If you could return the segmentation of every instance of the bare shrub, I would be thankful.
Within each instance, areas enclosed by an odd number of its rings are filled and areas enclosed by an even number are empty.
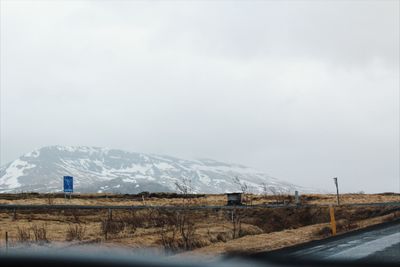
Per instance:
[[[143,216],[138,215],[136,212],[132,212],[127,216],[121,217],[120,219],[125,225],[125,227],[129,227],[131,231],[131,232],[135,232],[137,228],[140,228],[146,226]]]
[[[162,221],[159,220],[160,216],[160,213],[158,209],[151,209],[153,208],[143,211],[143,214],[140,215],[143,216],[144,220],[144,226],[147,227],[161,227],[162,225]]]
[[[223,242],[227,242],[227,238],[226,234],[222,233],[218,233],[216,237],[217,241]]]
[[[245,216],[245,215],[244,211],[236,208],[234,208],[226,214],[226,218],[231,222],[232,226],[232,239],[235,239],[241,236],[240,234],[241,232],[241,225],[242,221]]]
[[[247,186],[246,182],[242,182],[240,178],[237,176],[236,175],[233,179],[233,183],[234,183],[239,187],[241,192],[244,194],[246,194],[248,191],[248,184]]]
[[[31,237],[30,229],[28,228],[18,227],[17,230],[17,238],[18,242],[25,243],[30,241]]]
[[[160,228],[160,239],[163,246],[166,250],[174,251],[183,250],[190,250],[196,247],[197,242],[195,238],[196,227],[189,210],[172,211],[162,210],[158,210],[158,224]]]
[[[192,184],[192,179],[188,177],[183,177],[179,182],[178,179],[175,183],[175,186],[178,193],[179,194],[183,195],[182,201],[183,205],[187,205],[189,203],[186,203],[187,202],[191,202],[192,198],[188,198],[188,196],[192,193],[193,189]],[[185,202],[185,201],[186,199],[187,201]]]
[[[325,226],[323,227],[317,231],[316,230],[316,235],[320,237],[327,237],[331,235],[332,233],[331,228],[329,226]]]
[[[175,185],[176,189],[179,194],[183,194],[185,197],[192,192],[193,188],[192,187],[192,180],[189,178],[183,177],[179,182],[178,179],[175,183]]]
[[[160,233],[160,237],[161,243],[163,246],[165,250],[172,251],[176,251],[179,249],[180,245],[179,243],[178,245],[177,234],[177,229],[175,226],[171,225],[164,225],[161,229]]]
[[[75,211],[72,212],[73,220],[75,223],[80,223],[80,219],[79,214]]]
[[[194,246],[195,240],[194,238],[196,229],[194,223],[191,219],[189,214],[185,211],[182,212],[178,212],[177,217],[178,223],[178,227],[181,237],[183,240],[183,249],[185,250],[189,250],[193,248]]]
[[[17,213],[15,209],[13,210],[12,221],[16,221],[17,219]]]
[[[40,226],[34,225],[30,227],[33,233],[34,239],[35,242],[44,243],[45,243],[49,242],[47,238],[47,232],[45,224]]]
[[[46,199],[46,203],[49,205],[53,205],[54,203],[54,196],[52,194],[48,194]]]
[[[248,197],[249,187],[246,182],[242,182],[240,178],[237,176],[235,176],[232,180],[234,184],[236,184],[243,195],[243,202],[248,203]]]
[[[119,220],[113,220],[109,218],[102,220],[101,225],[101,231],[106,239],[108,239],[108,235],[111,234],[117,234],[124,230],[125,229],[125,225],[123,221]]]
[[[86,226],[84,225],[79,224],[71,225],[71,223],[68,227],[66,235],[66,241],[71,241],[76,240],[80,241],[83,240],[86,230]]]
[[[178,251],[182,245],[179,241],[178,234],[178,230],[177,219],[173,211],[163,210],[155,210],[157,211],[152,213],[152,218],[153,222],[152,222],[155,226],[160,228],[159,234],[161,243],[166,251]]]

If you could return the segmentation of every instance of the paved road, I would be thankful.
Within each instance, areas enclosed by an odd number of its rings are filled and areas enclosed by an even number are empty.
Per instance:
[[[351,261],[356,260],[382,262],[391,262],[400,263],[400,221],[379,227],[375,227],[371,230],[361,231],[357,233],[344,235],[343,237],[338,236],[334,238],[324,241],[312,242],[308,245],[298,246],[300,247],[286,250],[282,250],[278,252],[279,254],[300,259],[335,260]]]

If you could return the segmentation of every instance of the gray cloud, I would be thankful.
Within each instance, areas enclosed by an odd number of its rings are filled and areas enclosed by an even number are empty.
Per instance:
[[[61,2],[1,1],[1,165],[32,149],[51,144],[106,146],[134,151],[161,153],[190,158],[205,157],[245,164],[267,172],[272,175],[295,183],[329,189],[333,184],[330,177],[338,176],[345,191],[399,191],[399,1],[319,1],[192,2],[82,1]]]

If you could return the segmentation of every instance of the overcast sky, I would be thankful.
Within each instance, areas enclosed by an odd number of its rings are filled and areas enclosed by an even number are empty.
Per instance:
[[[115,148],[138,152],[160,153],[189,159],[208,158],[247,165],[289,182],[330,190],[334,189],[332,177],[338,176],[342,191],[357,192],[362,190],[367,192],[400,191],[399,162],[399,1],[209,1],[9,1],[1,0],[1,166],[34,149],[49,145],[82,145]]]

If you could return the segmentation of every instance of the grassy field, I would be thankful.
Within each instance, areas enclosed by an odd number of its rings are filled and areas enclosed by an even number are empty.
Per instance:
[[[190,201],[185,201],[182,197],[177,194],[171,193],[161,193],[129,195],[117,194],[74,194],[71,199],[65,199],[63,194],[48,194],[26,193],[18,194],[0,194],[0,204],[60,204],[83,205],[177,205],[182,205],[183,202],[190,205],[226,205],[227,200],[225,194],[213,195],[190,195]],[[367,203],[400,202],[400,194],[390,193],[383,193],[381,194],[342,194],[340,197],[341,204]],[[267,204],[273,204],[277,202],[287,201],[289,203],[294,203],[294,197],[285,195],[254,195],[250,194],[246,199],[248,205]],[[332,194],[307,194],[301,196],[301,204],[336,204],[336,195]]]
[[[201,255],[205,254],[213,256],[225,253],[237,252],[246,253],[270,250],[330,236],[328,207],[322,205],[336,203],[335,195],[303,195],[301,199],[303,204],[318,204],[312,207],[297,207],[261,208],[226,210],[190,210],[185,207],[196,205],[225,205],[227,198],[223,195],[201,195],[185,199],[175,194],[133,195],[76,195],[70,200],[64,200],[63,195],[45,194],[0,194],[0,204],[46,204],[50,207],[45,210],[0,211],[0,250],[5,247],[5,233],[8,232],[10,247],[17,247],[21,245],[60,246],[73,246],[91,244],[106,246],[115,246],[127,248],[150,248],[157,251],[189,256]],[[400,201],[400,194],[346,194],[341,196],[341,206],[335,206],[335,213],[339,234],[373,224],[398,218],[400,214],[391,207],[350,207],[345,204],[360,203],[393,202]],[[178,212],[166,209],[148,208],[141,210],[114,210],[111,215],[107,210],[62,210],[50,209],[53,204],[100,205],[178,205],[183,208]],[[269,196],[249,195],[247,204],[273,203],[284,200],[288,203],[293,202],[292,196]]]

